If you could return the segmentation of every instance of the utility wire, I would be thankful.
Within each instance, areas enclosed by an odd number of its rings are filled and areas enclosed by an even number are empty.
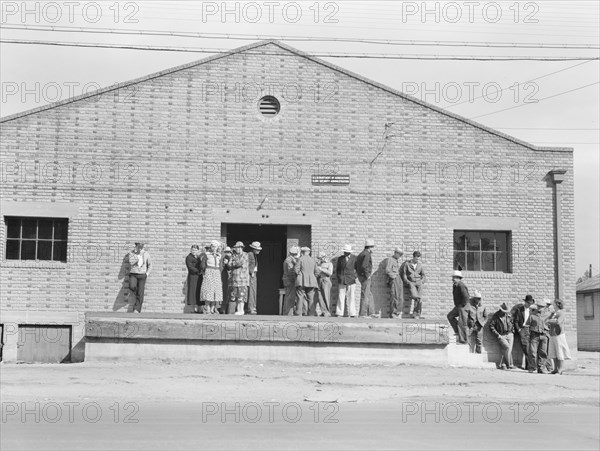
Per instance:
[[[592,61],[585,61],[580,63],[579,63],[572,66],[555,71],[532,79],[524,82],[514,84],[510,86],[503,88],[500,91],[496,90],[496,94],[504,91],[508,89],[511,89],[526,83],[530,83],[536,80],[540,80],[541,79],[561,72],[566,71],[584,64],[591,62]],[[484,97],[484,95],[480,95],[476,97],[454,104],[449,104],[441,108],[448,109],[466,103],[471,103],[475,100]]]
[[[491,115],[510,110],[538,103],[544,100],[550,99],[583,89],[591,86],[600,84],[600,82],[596,82],[590,84],[559,93],[543,98],[538,100],[538,102],[532,103],[527,103],[507,108],[493,112],[469,118],[471,120]]]
[[[599,57],[548,57],[526,56],[498,56],[494,57],[484,56],[467,56],[455,55],[445,56],[437,55],[433,56],[425,55],[370,54],[364,53],[344,53],[316,52],[309,55],[314,57],[333,58],[378,59],[401,60],[441,60],[464,61],[584,61],[599,60]],[[9,39],[0,39],[0,43],[13,44],[40,45],[60,46],[90,48],[103,48],[157,51],[182,52],[200,53],[223,54],[230,52],[232,50],[216,49],[208,49],[184,47],[168,47],[129,45],[90,43],[73,43],[53,41],[25,40]],[[292,53],[272,52],[259,52],[248,50],[244,54],[252,54],[276,56],[298,56]]]
[[[600,46],[594,45],[568,44],[547,44],[539,43],[535,44],[519,43],[477,42],[405,40],[343,38],[328,37],[286,36],[216,33],[206,33],[142,29],[138,30],[124,29],[120,30],[116,29],[97,27],[51,26],[37,25],[33,26],[27,25],[4,25],[0,27],[5,29],[50,32],[81,33],[127,35],[152,36],[163,36],[212,39],[243,40],[274,40],[304,42],[338,42],[368,44],[402,46],[466,47],[499,48],[555,49],[570,50],[599,50]]]

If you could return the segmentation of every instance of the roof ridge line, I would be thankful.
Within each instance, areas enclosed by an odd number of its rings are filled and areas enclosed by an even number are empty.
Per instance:
[[[236,48],[231,50],[188,63],[170,68],[141,77],[102,88],[91,93],[87,93],[10,115],[0,119],[0,124],[51,109],[87,98],[99,95],[166,75],[188,69],[195,66],[203,64],[270,44],[275,45],[285,50],[353,78],[434,111],[456,120],[460,121],[507,140],[535,151],[574,152],[574,147],[563,147],[537,146],[479,123],[467,118],[406,94],[400,91],[332,63],[326,61],[283,43],[276,39],[267,39]]]

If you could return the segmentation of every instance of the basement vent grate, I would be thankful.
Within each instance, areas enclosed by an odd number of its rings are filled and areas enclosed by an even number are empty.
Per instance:
[[[271,96],[263,96],[259,101],[258,105],[260,113],[264,116],[269,117],[274,117],[279,113],[280,109],[280,103],[275,97]]]

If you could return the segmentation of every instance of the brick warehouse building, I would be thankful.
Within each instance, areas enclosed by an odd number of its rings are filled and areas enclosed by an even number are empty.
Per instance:
[[[373,288],[377,311],[388,312],[388,294],[382,266],[396,244],[404,247],[407,258],[414,249],[421,249],[427,276],[423,316],[442,319],[452,306],[451,274],[458,261],[466,266],[465,284],[482,291],[485,303],[493,312],[503,300],[512,305],[530,293],[536,298],[562,296],[566,302],[570,349],[576,351],[573,183],[572,148],[536,147],[413,98],[280,43],[268,40],[84,95],[3,118],[1,124],[2,149],[1,308],[5,354],[18,352],[7,344],[20,327],[35,324],[72,328],[73,360],[81,359],[82,313],[88,311],[121,311],[127,308],[123,259],[134,241],[145,240],[154,264],[146,286],[145,312],[184,312],[185,257],[191,244],[217,238],[227,242],[260,240],[264,248],[260,261],[258,309],[260,314],[277,314],[281,266],[287,248],[296,243],[337,256],[346,242],[359,253],[367,236],[376,240]]]

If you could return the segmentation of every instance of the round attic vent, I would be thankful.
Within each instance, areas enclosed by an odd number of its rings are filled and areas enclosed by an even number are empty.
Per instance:
[[[264,116],[269,117],[274,117],[279,113],[280,109],[280,104],[276,97],[270,96],[264,96],[259,100],[258,105],[260,113]]]

